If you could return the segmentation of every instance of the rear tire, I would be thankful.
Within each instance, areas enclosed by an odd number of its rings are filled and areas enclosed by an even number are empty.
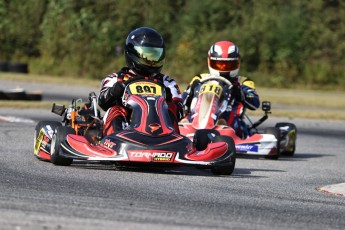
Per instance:
[[[216,136],[213,140],[212,142],[214,143],[219,142],[227,142],[229,149],[227,150],[232,152],[232,156],[225,162],[220,164],[213,167],[212,168],[211,170],[214,175],[231,175],[233,172],[235,167],[236,159],[236,149],[235,144],[233,138],[232,138],[228,136]]]
[[[277,147],[276,145],[277,150],[277,154],[275,155],[269,155],[264,157],[267,159],[277,160],[279,158],[280,154],[280,139],[281,141],[280,133],[280,129],[276,127],[268,127],[270,128],[266,128],[264,132],[266,134],[270,134],[274,135],[277,140]]]
[[[296,148],[297,130],[297,128],[295,124],[286,122],[280,122],[276,124],[275,127],[280,128],[280,127],[284,127],[288,126],[289,127],[288,130],[289,130],[287,134],[285,134],[289,136],[288,139],[288,149],[284,149],[281,153],[284,155],[289,156],[293,156],[295,152]]]
[[[55,133],[53,134],[51,148],[50,154],[51,156],[51,161],[54,165],[67,166],[71,165],[73,161],[73,159],[62,157],[61,154],[62,149],[61,148],[61,144],[66,138],[68,134],[75,134],[75,130],[69,126],[60,126],[55,129]]]
[[[59,126],[63,126],[62,125],[60,122],[54,121],[40,121],[40,123],[39,121],[35,127],[34,140],[34,150],[35,148],[36,143],[40,130],[44,127],[49,125],[50,127],[51,125],[51,129],[54,130]],[[38,157],[38,156],[34,154],[36,157],[40,159],[40,157]]]

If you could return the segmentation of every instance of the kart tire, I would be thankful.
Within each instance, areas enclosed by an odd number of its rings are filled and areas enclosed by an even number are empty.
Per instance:
[[[7,72],[8,70],[8,62],[6,62],[0,61],[0,72]]]
[[[28,63],[19,62],[17,63],[8,63],[8,72],[21,73],[25,73],[25,74],[29,73],[28,67]]]
[[[211,143],[212,140],[210,139],[209,134],[218,135],[219,135],[219,132],[215,130],[209,129],[199,129],[201,130],[196,130],[196,131],[193,138],[193,144],[197,151],[201,151],[206,149],[209,143]]]
[[[29,92],[31,93],[26,93],[26,96],[27,100],[36,101],[41,101],[42,99],[42,93],[38,92]]]
[[[11,90],[9,91],[5,91],[3,92],[8,100],[27,100],[26,93],[24,90]]]
[[[0,100],[8,100],[8,98],[4,92],[2,91],[0,91]]]
[[[269,127],[264,130],[265,135],[266,134],[270,134],[274,135],[277,140],[277,154],[275,155],[269,155],[265,156],[266,159],[277,160],[279,158],[280,154],[280,142],[281,138],[280,133],[280,129],[276,127]]]
[[[69,126],[60,126],[56,128],[52,138],[51,149],[50,148],[51,159],[50,157],[51,162],[55,165],[64,166],[70,166],[73,161],[73,159],[67,158],[61,156],[61,148],[60,144],[65,140],[67,135],[70,134],[75,134],[75,130]]]
[[[38,137],[39,133],[40,130],[44,127],[48,125],[51,126],[52,130],[55,130],[58,126],[62,126],[63,125],[59,122],[55,121],[40,121],[40,123],[39,121],[35,127],[34,140],[34,148],[35,150],[36,141]],[[37,158],[41,159],[41,158],[34,154]]]
[[[295,124],[286,122],[278,122],[280,123],[276,123],[275,127],[284,127],[288,126],[289,128],[289,133],[292,129],[293,130],[295,131],[291,134],[292,138],[290,139],[289,137],[289,146],[291,143],[292,148],[288,150],[284,150],[280,153],[283,155],[289,156],[293,156],[295,152],[296,148],[297,130],[297,128]]]
[[[231,175],[233,172],[235,167],[236,161],[236,147],[233,138],[226,136],[220,135],[222,136],[216,136],[212,141],[213,143],[220,142],[226,142],[229,146],[229,150],[227,151],[232,151],[232,155],[228,161],[226,162],[212,167],[211,170],[214,175]]]

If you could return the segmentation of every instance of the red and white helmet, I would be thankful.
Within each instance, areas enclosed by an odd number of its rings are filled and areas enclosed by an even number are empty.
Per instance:
[[[208,54],[208,64],[209,70],[212,75],[225,77],[226,78],[232,78],[237,76],[240,68],[240,61],[239,48],[233,43],[229,41],[219,41],[214,44],[210,47]]]

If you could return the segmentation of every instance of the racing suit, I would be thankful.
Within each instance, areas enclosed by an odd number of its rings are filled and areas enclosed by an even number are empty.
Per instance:
[[[241,76],[236,76],[236,77],[228,79],[233,85],[233,89],[232,87],[230,102],[227,109],[220,116],[219,122],[224,123],[234,129],[236,133],[239,137],[243,137],[243,129],[245,128],[245,124],[243,120],[243,116],[247,107],[249,110],[255,110],[260,107],[260,102],[259,97],[255,89],[255,83],[251,79]],[[194,95],[194,90],[196,86],[200,85],[200,79],[211,76],[207,73],[203,73],[194,77],[187,88],[183,94],[184,102],[185,110],[186,108],[187,119],[191,122],[191,116],[189,115],[192,110],[191,106]]]
[[[139,76],[134,71],[127,67],[123,67],[119,72],[110,74],[102,80],[101,85],[100,93],[98,97],[98,103],[101,108],[106,112],[103,118],[104,125],[103,132],[103,136],[105,136],[115,132],[116,131],[124,129],[128,124],[130,117],[131,111],[122,104],[123,87],[118,87],[125,81],[134,77]],[[178,122],[183,116],[183,107],[181,95],[179,88],[175,81],[171,78],[161,73],[157,73],[154,77],[155,78],[163,83],[167,90],[166,101],[168,105],[169,113],[170,116],[174,125],[175,130],[179,133]]]

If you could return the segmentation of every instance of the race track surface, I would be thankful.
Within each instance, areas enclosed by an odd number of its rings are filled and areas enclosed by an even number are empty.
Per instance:
[[[56,166],[36,159],[33,154],[34,130],[35,122],[30,119],[52,119],[59,120],[58,116],[42,110],[21,110],[0,108],[0,115],[5,117],[14,116],[26,119],[13,122],[0,122],[0,172],[1,176],[0,189],[0,229],[178,229],[345,229],[345,197],[329,194],[319,191],[321,187],[345,182],[345,122],[335,122],[312,120],[289,120],[298,126],[298,140],[296,154],[292,157],[282,157],[278,160],[267,160],[263,158],[238,158],[235,170],[232,176],[214,176],[210,171],[184,167],[172,170],[166,169],[117,169],[112,165],[88,164],[78,162],[68,167]],[[271,118],[265,125],[288,120]]]

